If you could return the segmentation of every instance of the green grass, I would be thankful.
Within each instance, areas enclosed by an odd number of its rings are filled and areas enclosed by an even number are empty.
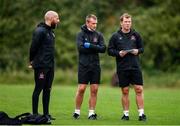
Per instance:
[[[130,121],[126,122],[120,120],[120,116],[122,115],[122,109],[120,101],[121,93],[119,88],[112,88],[108,86],[104,86],[102,85],[99,89],[98,100],[97,104],[96,111],[99,117],[99,119],[95,121],[88,120],[87,118],[88,110],[88,106],[89,88],[87,89],[81,111],[81,116],[79,120],[75,120],[72,118],[72,114],[74,111],[74,99],[76,91],[77,86],[61,86],[60,84],[53,86],[51,97],[50,110],[51,114],[57,119],[52,124],[65,125],[173,125],[180,125],[180,96],[179,89],[155,88],[145,88],[144,96],[145,100],[145,112],[148,118],[147,122],[141,122],[137,121],[138,117],[138,114],[135,102],[135,97],[133,89],[130,90]],[[12,117],[19,114],[26,112],[31,112],[31,97],[33,89],[33,85],[16,85],[0,85],[0,111],[4,111],[8,113]],[[40,112],[42,112],[41,97],[40,98]]]

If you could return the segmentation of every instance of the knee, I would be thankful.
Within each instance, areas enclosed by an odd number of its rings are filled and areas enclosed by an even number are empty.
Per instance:
[[[77,94],[82,96],[83,94],[84,96],[85,89],[83,88],[79,88]]]
[[[32,97],[34,98],[39,97],[40,93],[41,92],[35,92],[34,90]]]
[[[96,96],[98,91],[98,89],[95,89],[91,90],[91,95]]]
[[[51,92],[51,88],[46,88],[42,90],[44,91],[43,92],[51,93],[49,92]]]
[[[33,96],[39,96],[42,90],[41,88],[35,88],[33,92]]]
[[[123,96],[128,96],[129,94],[129,89],[127,88],[123,88],[122,91]]]
[[[139,86],[135,88],[135,91],[137,95],[141,95],[143,92],[143,87],[141,86]]]

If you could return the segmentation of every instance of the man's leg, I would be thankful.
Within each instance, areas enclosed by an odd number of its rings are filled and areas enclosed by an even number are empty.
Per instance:
[[[121,101],[122,101],[123,110],[129,110],[129,87],[123,87],[125,88],[121,88],[122,92],[122,97]]]
[[[78,87],[76,94],[75,103],[76,101],[76,109],[80,109],[83,101],[84,95],[84,93],[86,89],[87,84],[79,84]]]
[[[84,93],[86,89],[87,84],[79,84],[78,87],[76,94],[75,101],[76,107],[75,105],[76,109],[75,107],[75,113],[74,111],[73,117],[76,119],[78,119],[80,115],[80,109],[83,101],[84,95]]]
[[[54,76],[54,69],[52,68],[50,69],[48,69],[46,76],[46,81],[44,85],[43,92],[43,100],[42,98],[43,102],[43,114],[45,115],[49,115],[49,105],[50,97],[51,87],[53,82]]]
[[[119,81],[119,87],[121,87],[121,92],[122,94],[121,101],[123,109],[123,115],[121,119],[124,120],[129,120],[129,71],[127,70],[128,71],[124,70],[126,71],[117,71],[117,73]]]
[[[42,91],[43,87],[43,83],[45,82],[44,78],[44,74],[43,74],[42,70],[38,69],[35,69],[34,72],[35,86],[32,97],[32,108],[33,114],[38,114],[38,105],[40,92]]]
[[[142,121],[140,120],[145,121],[146,120],[146,116],[144,114],[144,101],[143,86],[141,85],[134,85],[134,89],[136,94],[136,103],[138,108],[139,114],[139,120]]]
[[[136,102],[138,109],[144,109],[144,104],[143,91],[143,86],[139,85],[134,85],[134,89],[136,94]]]
[[[90,93],[89,106],[89,110],[92,110],[92,113],[88,113],[91,114],[89,116],[95,113],[93,112],[95,109],[96,104],[97,100],[98,86],[98,84],[91,84],[90,87]]]
[[[129,87],[123,87],[122,89],[121,87],[122,95],[121,101],[122,103],[124,116],[121,118],[124,120],[129,120]]]

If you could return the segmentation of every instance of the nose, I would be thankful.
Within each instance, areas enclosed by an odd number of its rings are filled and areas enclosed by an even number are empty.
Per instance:
[[[61,22],[60,21],[60,19],[57,19],[57,23]]]
[[[95,29],[97,26],[97,24],[94,24]]]

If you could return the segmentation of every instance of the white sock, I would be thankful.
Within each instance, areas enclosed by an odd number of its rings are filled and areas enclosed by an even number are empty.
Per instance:
[[[75,113],[80,115],[80,109],[75,109]]]
[[[144,113],[144,109],[139,109],[138,112],[139,112],[139,116],[142,116]]]
[[[89,110],[89,114],[88,117],[96,113],[95,112],[94,110],[93,110]]]
[[[125,116],[129,116],[129,110],[124,110],[123,112]]]

